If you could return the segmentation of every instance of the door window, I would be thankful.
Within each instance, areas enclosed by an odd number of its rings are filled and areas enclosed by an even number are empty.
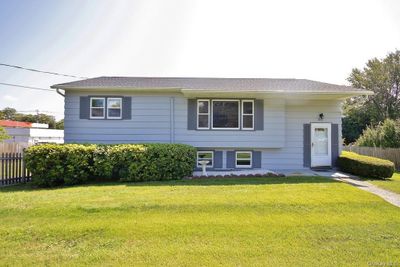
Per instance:
[[[326,128],[315,128],[314,135],[314,153],[317,155],[327,155],[328,153],[328,129]]]

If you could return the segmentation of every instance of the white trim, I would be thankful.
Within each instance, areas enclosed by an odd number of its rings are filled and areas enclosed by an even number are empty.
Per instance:
[[[90,97],[90,115],[89,113],[90,119],[104,119],[105,117],[106,98],[104,97]],[[92,116],[92,108],[99,109],[103,109],[103,115],[102,117],[96,116]],[[93,107],[92,104],[92,100],[103,100],[103,107]]]
[[[206,129],[210,129],[210,119],[211,115],[210,106],[210,100],[208,99],[198,99],[197,102],[196,111],[197,121],[196,125],[196,129],[201,129],[199,130]],[[207,127],[199,127],[199,115],[208,116],[208,123]],[[199,102],[207,102],[208,104],[208,113],[200,113],[199,110]]]
[[[253,159],[252,156],[252,151],[235,151],[235,168],[252,168],[253,163],[252,160]],[[250,165],[238,165],[237,163],[238,159],[237,157],[239,153],[246,153],[250,154]],[[246,159],[241,159],[244,160],[248,160]]]
[[[107,119],[122,119],[122,106],[123,104],[122,97],[107,97]],[[120,106],[119,108],[109,107],[109,101],[112,100],[119,100],[120,102]],[[111,116],[109,114],[109,110],[112,109],[120,109],[120,115],[119,117]]]
[[[199,158],[199,153],[211,153],[212,156],[211,161],[211,165],[207,165],[206,168],[213,168],[214,164],[214,151],[197,151],[196,164],[197,167],[200,168],[201,168],[201,165],[198,164]],[[210,158],[205,158],[206,160]]]
[[[331,129],[331,123],[311,123],[311,147],[310,151],[311,155],[311,167],[327,166],[331,166],[332,165],[331,144],[331,134],[332,136]],[[326,128],[328,132],[327,131],[328,145],[328,152],[327,156],[324,157],[320,156],[318,161],[318,156],[315,156],[313,151],[314,137],[314,129],[317,128]]]
[[[254,130],[254,117],[255,113],[254,108],[254,100],[241,100],[241,122],[242,130]],[[252,127],[250,128],[245,128],[243,122],[243,117],[246,116],[252,116]],[[250,114],[244,114],[244,103],[247,103],[245,102],[252,103],[252,113]]]
[[[213,121],[214,111],[212,108],[211,121],[211,129],[214,130],[240,130],[240,119],[241,111],[240,104],[241,100],[237,99],[212,99],[211,102],[213,106],[213,102],[219,101],[234,102],[238,102],[238,127],[236,128],[223,128],[217,127],[219,128],[214,128]]]

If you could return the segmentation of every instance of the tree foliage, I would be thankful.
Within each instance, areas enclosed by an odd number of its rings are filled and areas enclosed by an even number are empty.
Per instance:
[[[10,108],[8,107],[1,110],[0,111],[0,120],[11,120],[24,122],[39,123],[43,123],[48,124],[50,129],[63,129],[63,120],[57,122],[54,116],[49,115],[41,113],[37,114],[26,114],[18,113],[14,108]]]
[[[367,127],[363,133],[360,137],[356,142],[357,145],[362,146],[372,147],[391,148],[400,148],[400,121],[396,121],[388,119],[375,127]]]
[[[368,61],[366,65],[362,70],[357,68],[353,69],[351,74],[348,79],[353,87],[373,91],[375,95],[367,96],[359,96],[347,100],[344,106],[344,111],[345,117],[343,120],[343,136],[347,143],[352,142],[357,138],[368,125],[376,125],[382,122],[386,119],[400,119],[400,50],[396,51],[388,54],[385,58],[381,59],[374,58]]]
[[[4,142],[3,141],[11,138],[7,133],[5,129],[1,126],[0,127],[0,142]]]

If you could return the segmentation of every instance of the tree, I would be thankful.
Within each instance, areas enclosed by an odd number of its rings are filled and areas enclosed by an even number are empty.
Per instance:
[[[4,109],[0,111],[0,119],[5,120],[14,120],[17,113],[17,111],[13,108],[6,107],[5,109],[4,107]]]
[[[64,129],[64,119],[59,120],[61,121],[56,122],[56,124],[55,128],[58,129]]]
[[[356,68],[352,70],[348,80],[354,87],[373,91],[375,95],[367,96],[360,96],[352,98],[346,101],[344,107],[343,132],[343,136],[347,142],[351,142],[358,138],[367,125],[375,126],[387,119],[396,119],[400,118],[400,50],[396,51],[388,54],[385,58],[381,59],[374,58],[368,61],[365,67],[361,70]]]
[[[11,138],[7,133],[5,129],[1,126],[0,127],[0,142],[4,142],[3,141]]]
[[[383,121],[388,118],[395,119],[400,116],[400,50],[396,50],[395,52],[389,53],[387,57],[381,60],[376,58],[369,60],[363,70],[353,69],[351,74],[348,79],[354,87],[373,91],[375,95],[358,97],[350,101],[356,101],[361,103],[368,108],[374,121],[379,122]]]
[[[25,114],[19,113],[14,109],[8,107],[0,111],[0,119],[7,120],[12,120],[24,122],[39,123],[43,123],[48,124],[50,129],[52,129],[56,128],[56,121],[54,116],[49,115],[41,113],[33,115],[34,114]]]
[[[400,121],[395,121],[390,119],[386,119],[383,123],[381,123],[375,127],[367,127],[359,138],[356,142],[357,145],[362,146],[372,147],[393,148],[400,148]]]

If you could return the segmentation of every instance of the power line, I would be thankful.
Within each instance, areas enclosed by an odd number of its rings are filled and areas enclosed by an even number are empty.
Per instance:
[[[13,84],[0,82],[0,85],[3,85],[17,87],[24,88],[33,90],[50,91],[55,92],[55,89],[42,88],[38,87],[29,86]]]
[[[60,114],[64,114],[63,112],[51,111],[45,110],[41,110],[35,109],[37,110],[17,110],[17,112],[22,113],[47,113]]]
[[[48,74],[61,76],[68,77],[78,78],[82,79],[86,79],[89,77],[83,77],[72,75],[64,74],[56,72],[45,71],[36,69],[30,68],[14,65],[2,63],[0,63],[0,67],[1,66],[7,67],[20,69],[30,71],[42,73]]]

